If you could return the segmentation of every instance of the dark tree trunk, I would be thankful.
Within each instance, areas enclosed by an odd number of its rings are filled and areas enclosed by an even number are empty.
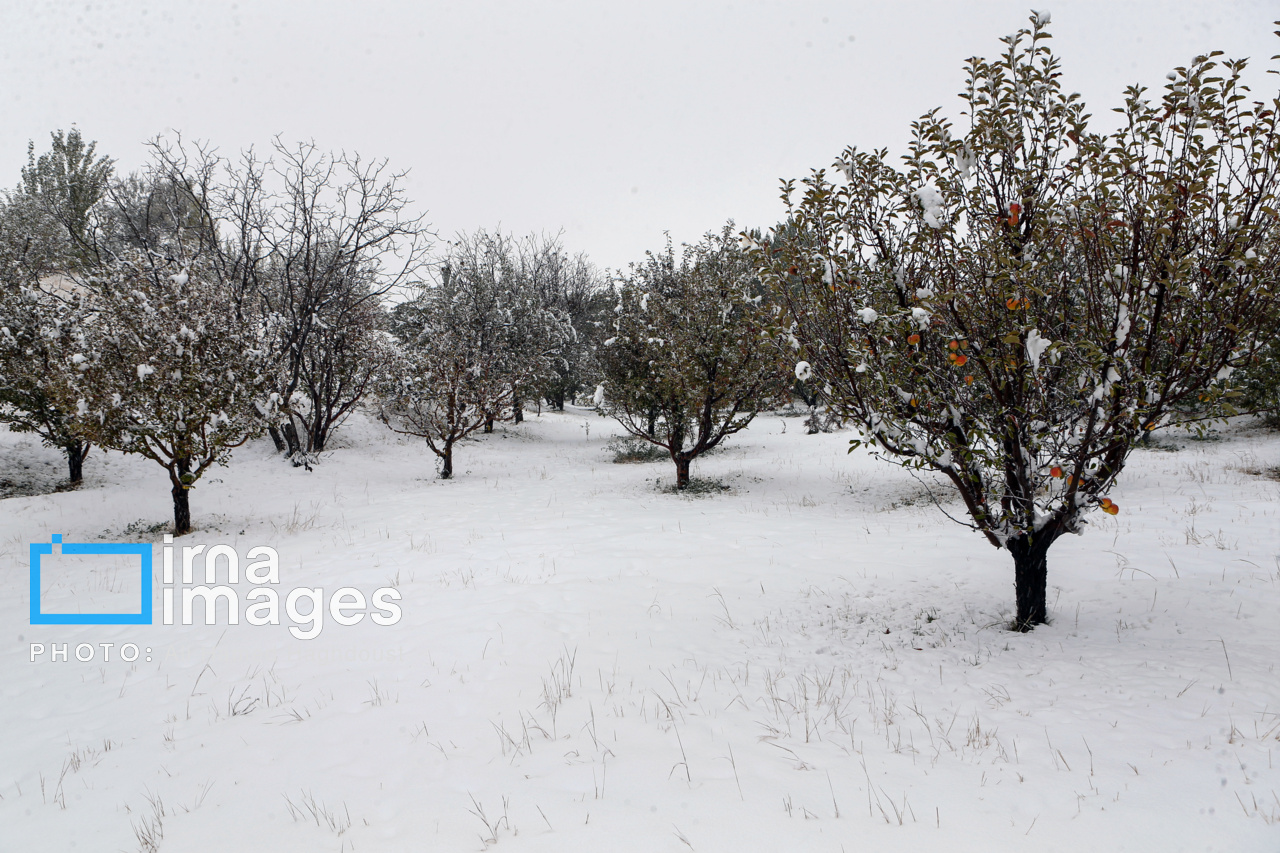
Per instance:
[[[283,432],[286,443],[287,454],[292,457],[300,452],[301,448],[296,427],[291,417],[290,419],[283,427]]]
[[[176,459],[175,463],[178,475],[179,483],[173,487],[172,493],[174,508],[174,535],[183,535],[191,532],[191,520],[189,504],[189,484],[184,482],[190,472],[189,459]]]
[[[649,439],[654,439],[655,435],[657,415],[657,410],[652,408],[647,412],[647,426],[646,431]]]
[[[318,417],[317,421],[310,431],[310,441],[311,445],[310,452],[317,453],[323,451],[327,438],[328,428]]]
[[[487,415],[483,431],[486,435],[494,432],[495,417],[491,415]]]
[[[554,408],[559,411],[564,411],[565,407],[565,394],[562,390],[553,394],[551,401]]]
[[[67,457],[70,482],[74,484],[82,481],[82,470],[83,462],[88,453],[89,447],[76,440],[63,447]]]
[[[522,423],[524,418],[523,407],[523,401],[518,397],[514,397],[513,402],[514,422],[517,424]]]
[[[804,383],[798,381],[793,388],[795,392],[810,409],[815,408],[819,402],[817,394],[809,391]]]
[[[1046,594],[1047,590],[1047,552],[1053,539],[1042,532],[1034,537],[1023,536],[1009,541],[1008,547],[1015,560],[1015,588],[1017,608],[1017,615],[1014,628],[1019,631],[1028,631],[1047,620]]]
[[[175,486],[172,491],[174,507],[174,527],[175,535],[185,535],[191,531],[191,521],[188,490],[182,486]]]
[[[286,444],[279,428],[271,424],[268,428],[268,432],[278,453],[284,453],[286,450]]]
[[[440,475],[441,479],[451,479],[453,474],[453,463],[452,459],[453,445],[453,441],[445,441]]]
[[[680,490],[686,489],[689,485],[690,481],[690,468],[691,460],[678,458],[675,461],[677,474],[676,479],[676,487]]]

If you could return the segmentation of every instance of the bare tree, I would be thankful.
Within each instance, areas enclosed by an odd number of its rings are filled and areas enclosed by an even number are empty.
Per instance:
[[[204,148],[152,143],[165,178],[181,189],[195,216],[207,225],[195,232],[203,241],[197,252],[209,257],[220,280],[238,294],[241,310],[256,317],[274,377],[262,408],[277,447],[300,465],[324,448],[331,434],[369,393],[375,374],[387,365],[382,297],[415,282],[431,238],[421,216],[410,214],[403,173],[390,171],[386,160],[365,161],[357,155],[323,153],[312,142],[289,147],[276,138],[272,157],[262,160],[250,149],[234,165]]]
[[[404,173],[390,172],[386,161],[365,161],[354,155],[321,153],[312,142],[288,148],[276,139],[275,158],[256,171],[248,161],[238,190],[223,201],[224,214],[235,229],[240,257],[257,257],[257,288],[270,333],[269,344],[276,369],[274,399],[283,418],[283,436],[276,439],[292,457],[323,451],[330,434],[368,393],[374,374],[385,365],[385,348],[379,346],[383,296],[415,280],[430,242],[421,216],[410,215],[403,187]],[[263,195],[260,204],[250,203],[260,187],[273,182],[281,188]]]

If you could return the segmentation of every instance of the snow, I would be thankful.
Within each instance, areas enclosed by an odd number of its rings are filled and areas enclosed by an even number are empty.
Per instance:
[[[835,282],[837,273],[835,263],[829,259],[822,259],[823,273],[823,283],[829,286],[833,286]]]
[[[494,838],[503,850],[1170,850],[1274,851],[1280,817],[1280,680],[1275,672],[1280,636],[1280,509],[1278,436],[1239,426],[1209,442],[1161,432],[1153,449],[1137,451],[1112,496],[1123,512],[1091,515],[1085,536],[1063,538],[1049,551],[1051,624],[1025,635],[1010,633],[1012,560],[935,509],[923,489],[942,486],[847,449],[850,433],[805,435],[799,419],[767,413],[693,470],[731,488],[708,496],[675,496],[654,486],[674,479],[670,462],[617,466],[604,446],[618,434],[613,423],[581,409],[537,415],[457,448],[455,481],[436,480],[432,455],[357,415],[309,473],[282,463],[265,440],[242,447],[229,467],[211,470],[190,495],[196,532],[177,544],[277,549],[281,591],[397,588],[403,615],[395,625],[325,623],[314,640],[296,640],[284,625],[29,626],[25,553],[29,542],[153,541],[159,582],[162,529],[170,514],[168,477],[152,462],[93,451],[80,490],[50,492],[62,460],[32,437],[0,431],[0,483],[18,484],[0,506],[0,616],[10,636],[0,675],[0,849],[137,851],[149,822],[162,821],[161,851],[477,850]],[[31,643],[115,643],[110,661],[28,662]],[[151,649],[151,660],[121,661],[117,651],[129,641]]]
[[[967,183],[972,178],[972,171],[977,162],[976,157],[968,146],[968,144],[962,145],[960,153],[956,157],[956,165],[961,174],[962,181]]]
[[[869,307],[865,307],[858,310],[857,313],[860,319],[864,324],[869,325],[873,324],[878,318],[878,312],[873,308]]]
[[[796,378],[801,381],[806,381],[812,378],[813,374],[812,368],[809,362],[801,360],[795,366],[794,373]]]
[[[1115,339],[1119,349],[1122,350],[1126,347],[1128,341],[1131,324],[1128,307],[1123,304],[1119,306],[1115,335]]]
[[[914,194],[921,205],[923,214],[926,224],[935,229],[942,228],[942,196],[937,187],[931,184],[927,184],[917,189]]]
[[[1042,337],[1038,329],[1032,329],[1026,336],[1025,348],[1026,348],[1028,359],[1032,363],[1033,372],[1038,372],[1041,358],[1044,352],[1051,346],[1053,342]]]

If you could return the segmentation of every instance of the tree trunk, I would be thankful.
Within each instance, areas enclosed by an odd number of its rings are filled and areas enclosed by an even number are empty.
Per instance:
[[[647,414],[647,428],[646,430],[648,438],[651,440],[655,438],[655,434],[657,415],[657,410],[653,408],[650,408]]]
[[[286,450],[286,444],[279,428],[273,424],[268,427],[268,432],[278,453],[284,453]]]
[[[64,446],[64,450],[67,456],[69,471],[69,481],[74,484],[82,482],[82,465],[89,448],[77,440]]]
[[[453,450],[453,441],[446,441],[444,445],[444,450],[441,457],[442,462],[440,475],[441,479],[451,479],[453,474],[452,454]]]
[[[523,422],[524,417],[522,400],[517,396],[512,399],[513,401],[514,423],[518,424]]]
[[[327,438],[327,426],[321,418],[317,414],[317,421],[309,432],[311,445],[310,452],[315,453],[319,453],[323,451]]]
[[[675,461],[677,470],[676,485],[677,489],[682,490],[688,488],[690,481],[690,468],[691,460],[677,458]]]
[[[292,457],[299,453],[301,449],[296,427],[291,416],[289,420],[283,427],[283,432],[286,443],[287,455]]]
[[[483,432],[487,434],[493,433],[494,429],[495,417],[492,415],[487,415],[484,427]]]
[[[552,398],[552,405],[557,410],[563,412],[565,408],[565,393],[562,391],[557,391]]]
[[[174,511],[174,535],[183,535],[191,532],[191,520],[189,504],[189,485],[182,482],[190,472],[189,460],[181,458],[174,461],[178,474],[179,483],[173,487],[172,492]]]
[[[1014,628],[1023,632],[1030,631],[1037,625],[1046,623],[1047,617],[1046,593],[1047,589],[1047,552],[1053,539],[1041,533],[1035,537],[1023,536],[1009,541],[1007,546],[1015,560],[1015,588],[1017,608],[1017,615]]]

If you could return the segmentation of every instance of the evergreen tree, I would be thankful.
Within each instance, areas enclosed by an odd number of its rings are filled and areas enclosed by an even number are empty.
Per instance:
[[[69,133],[53,132],[51,150],[37,157],[32,142],[20,184],[0,208],[0,419],[16,431],[35,433],[47,445],[61,449],[67,458],[69,479],[74,485],[82,480],[83,463],[91,447],[78,430],[75,411],[63,409],[57,387],[61,377],[57,367],[68,354],[65,349],[77,337],[83,292],[71,278],[98,262],[98,230],[93,222],[114,170],[110,158],[96,156],[96,143],[86,142],[75,127]]]
[[[73,127],[70,132],[57,131],[51,134],[51,149],[37,158],[33,141],[28,148],[28,165],[23,168],[21,184],[15,195],[29,202],[58,229],[66,247],[57,265],[63,272],[95,263],[98,259],[97,241],[93,221],[94,208],[105,195],[113,173],[113,161],[109,158],[96,156],[96,142],[86,142],[78,129]]]

